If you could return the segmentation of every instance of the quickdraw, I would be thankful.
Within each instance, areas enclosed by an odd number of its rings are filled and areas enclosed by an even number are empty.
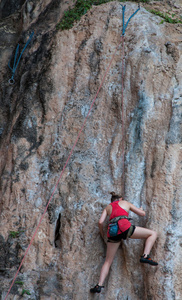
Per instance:
[[[138,3],[138,9],[131,15],[125,25],[125,13],[126,5],[122,5],[121,3],[122,9],[122,14],[123,24],[122,35],[125,35],[125,32],[128,25],[131,19],[140,9],[140,5]]]
[[[17,46],[15,53],[13,67],[10,66],[11,58],[8,64],[8,66],[12,72],[12,75],[10,79],[9,80],[9,84],[12,84],[10,85],[14,84],[15,80],[14,79],[15,72],[17,68],[21,58],[23,54],[23,53],[27,47],[31,40],[34,34],[34,32],[32,32],[23,49],[17,61],[17,57],[19,52],[19,43]]]

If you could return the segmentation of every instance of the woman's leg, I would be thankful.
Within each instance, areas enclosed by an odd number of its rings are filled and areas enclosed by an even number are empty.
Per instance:
[[[146,256],[150,254],[150,252],[154,244],[157,237],[157,232],[156,232],[152,230],[136,226],[135,230],[131,237],[129,238],[134,239],[146,239],[145,243],[144,252],[144,253]]]
[[[107,276],[111,265],[117,250],[120,244],[120,241],[119,243],[115,243],[107,242],[107,247],[106,258],[103,266],[101,270],[99,282],[98,284],[101,286],[102,286],[106,277]]]

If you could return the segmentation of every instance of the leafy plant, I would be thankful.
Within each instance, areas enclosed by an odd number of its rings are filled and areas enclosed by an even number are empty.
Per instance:
[[[56,28],[62,30],[64,30],[69,29],[73,27],[75,21],[79,21],[83,15],[87,13],[87,12],[92,6],[93,5],[99,5],[110,2],[115,1],[113,0],[77,0],[75,5],[73,9],[69,8],[66,12],[65,10],[64,15],[61,21],[57,24]],[[118,0],[119,2],[123,2],[123,0]]]
[[[23,286],[24,282],[22,281],[16,281],[15,284]]]
[[[19,232],[14,231],[10,231],[9,235],[11,238],[15,238],[19,236]]]
[[[25,294],[30,295],[31,295],[31,294],[29,290],[23,289],[22,292],[22,296]]]
[[[182,23],[182,21],[178,19],[174,19],[170,17],[167,13],[163,13],[159,11],[157,11],[153,9],[149,10],[150,12],[158,16],[159,16],[165,20],[163,20],[159,23],[161,24],[165,22],[171,23],[174,24],[178,23]],[[172,14],[172,17],[176,15],[174,14]]]

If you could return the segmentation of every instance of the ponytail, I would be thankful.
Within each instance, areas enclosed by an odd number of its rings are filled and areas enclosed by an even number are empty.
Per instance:
[[[121,197],[122,199],[122,195],[115,194],[115,192],[110,192],[111,196],[112,194],[111,201],[112,202],[113,202],[120,199]]]

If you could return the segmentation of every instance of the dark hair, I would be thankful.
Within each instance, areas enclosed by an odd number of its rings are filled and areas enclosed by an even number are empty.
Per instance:
[[[118,200],[123,197],[121,196],[123,195],[118,195],[114,193],[116,192],[110,192],[111,196],[112,194],[111,201],[112,202],[116,201],[114,200]]]

